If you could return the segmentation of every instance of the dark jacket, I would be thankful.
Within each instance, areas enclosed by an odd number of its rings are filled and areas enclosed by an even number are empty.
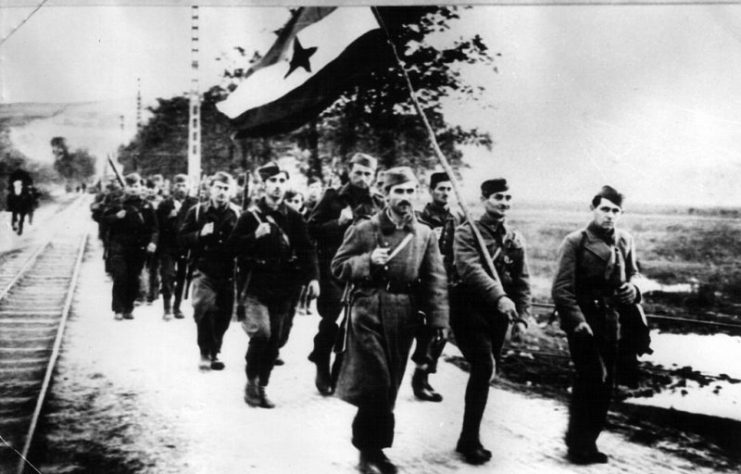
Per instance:
[[[309,237],[305,222],[301,215],[282,202],[274,211],[266,205],[264,197],[253,208],[242,213],[226,244],[236,253],[240,269],[250,278],[246,293],[264,300],[274,300],[288,297],[294,293],[298,287],[318,277],[317,261],[314,247]],[[254,236],[259,223],[270,223],[270,233],[258,239]]]
[[[426,226],[417,224],[414,220],[403,229],[397,229],[384,209],[370,219],[359,223],[349,229],[332,263],[332,271],[341,281],[354,284],[346,350],[338,381],[338,395],[344,400],[357,405],[372,401],[393,407],[415,332],[420,322],[418,311],[424,311],[430,328],[448,327],[448,304],[447,281],[435,234]],[[376,247],[383,246],[393,250],[410,232],[413,239],[384,267],[371,266],[370,255]],[[388,291],[390,281],[398,290]]]
[[[198,200],[194,197],[190,196],[186,196],[183,200],[180,208],[174,217],[173,214],[175,198],[171,196],[162,201],[156,209],[157,220],[159,224],[159,252],[185,253],[181,247],[177,244],[178,231],[183,224],[190,208],[198,204]]]
[[[155,212],[150,203],[137,196],[125,196],[121,198],[110,202],[106,207],[102,218],[108,229],[108,239],[113,246],[120,245],[128,247],[135,247],[144,248],[150,243],[158,244],[158,227]],[[119,219],[116,215],[121,209],[126,211],[125,217]]]
[[[483,261],[473,232],[469,224],[460,225],[456,230],[454,242],[455,265],[462,289],[474,299],[489,308],[496,308],[498,300],[505,295],[515,303],[518,314],[521,318],[527,318],[530,313],[530,299],[531,295],[525,241],[520,233],[504,222],[497,224],[487,213],[474,223],[481,233],[490,256],[493,258],[496,275],[491,275]]]
[[[590,224],[587,228],[569,234],[560,246],[558,256],[558,267],[552,288],[552,296],[560,318],[562,328],[569,334],[580,322],[588,322],[594,331],[603,332],[612,339],[619,334],[618,305],[613,297],[615,289],[623,282],[638,283],[640,276],[637,266],[633,238],[628,232],[617,228],[609,237],[601,230]],[[619,253],[611,258],[616,249]],[[640,301],[640,293],[636,302]]]
[[[383,207],[382,198],[370,194],[369,190],[347,184],[338,189],[328,188],[314,208],[308,220],[308,227],[311,238],[316,242],[320,274],[321,298],[333,301],[340,301],[342,294],[341,285],[333,278],[330,269],[330,264],[343,240],[346,231],[351,225],[368,219]],[[352,208],[354,216],[353,221],[342,224],[339,223],[339,217],[343,209],[348,206]]]
[[[417,220],[431,228],[436,233],[440,250],[442,255],[447,275],[450,283],[454,276],[454,257],[453,246],[455,230],[464,220],[461,216],[452,213],[448,207],[442,207],[429,202],[423,210],[417,213]]]
[[[191,250],[191,265],[195,264],[194,268],[213,278],[219,279],[232,278],[234,269],[234,254],[225,244],[235,227],[238,217],[239,211],[237,207],[229,203],[221,208],[215,208],[210,200],[190,208],[178,235],[179,243],[183,248]],[[214,232],[204,237],[200,236],[201,230],[207,223],[214,223]]]

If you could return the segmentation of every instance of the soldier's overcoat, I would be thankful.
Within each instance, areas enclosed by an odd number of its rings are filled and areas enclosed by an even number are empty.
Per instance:
[[[369,403],[383,405],[393,408],[405,368],[414,335],[421,321],[417,311],[424,311],[429,325],[434,328],[448,327],[447,279],[436,237],[432,230],[414,220],[400,229],[388,217],[387,210],[382,210],[369,220],[361,222],[349,229],[332,263],[332,272],[340,281],[353,284],[346,350],[339,376],[337,394],[341,399],[358,406]],[[370,255],[377,246],[387,247],[393,251],[410,232],[413,239],[384,267],[371,265]]]

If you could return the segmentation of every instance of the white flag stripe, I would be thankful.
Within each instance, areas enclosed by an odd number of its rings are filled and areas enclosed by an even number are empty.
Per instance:
[[[297,36],[303,48],[318,47],[317,51],[310,57],[311,73],[300,67],[284,78],[289,69],[289,64],[293,54],[293,43],[286,54],[277,64],[259,70],[243,81],[227,99],[217,104],[218,111],[233,119],[248,110],[276,100],[302,84],[340,54],[350,43],[363,34],[378,27],[377,21],[368,7],[350,8],[339,8],[320,21],[304,29]]]

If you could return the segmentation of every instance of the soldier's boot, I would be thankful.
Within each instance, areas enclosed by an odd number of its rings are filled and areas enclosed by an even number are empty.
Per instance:
[[[266,390],[266,386],[262,385],[259,385],[258,388],[259,402],[259,406],[263,408],[271,409],[275,407],[275,404],[267,397]]]
[[[259,391],[259,387],[257,377],[250,379],[249,378],[245,387],[244,400],[249,406],[256,407],[260,406],[261,400]]]
[[[169,321],[171,319],[173,315],[169,298],[163,297],[163,305],[164,307],[163,318],[165,321]]]
[[[435,392],[428,382],[428,372],[424,369],[416,368],[412,378],[411,384],[413,389],[413,392],[416,398],[423,401],[441,402],[443,398],[439,393]]]
[[[123,313],[117,312],[119,313],[115,313],[114,318],[114,319],[118,321],[123,320]]]
[[[487,462],[492,458],[492,452],[484,448],[479,441],[467,442],[460,438],[456,447],[456,451],[460,454],[465,462],[474,465],[479,465]]]
[[[361,474],[396,474],[398,471],[396,467],[384,453],[382,450],[360,450],[358,469]]]
[[[329,356],[316,356],[313,352],[308,359],[316,365],[315,385],[320,394],[327,397],[333,393],[333,386],[329,363]]]
[[[199,370],[204,371],[208,371],[211,367],[211,360],[209,356],[201,353],[200,357],[199,366]]]

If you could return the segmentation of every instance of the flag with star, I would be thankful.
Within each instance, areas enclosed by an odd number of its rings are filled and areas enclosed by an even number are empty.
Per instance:
[[[239,137],[271,135],[290,131],[306,123],[335,101],[346,89],[377,68],[386,67],[392,63],[382,30],[370,9],[358,7],[339,8],[323,7],[302,7],[292,11],[292,17],[283,28],[276,32],[277,38],[262,58],[249,69],[244,80],[225,100],[217,104],[218,110],[229,118]]]

